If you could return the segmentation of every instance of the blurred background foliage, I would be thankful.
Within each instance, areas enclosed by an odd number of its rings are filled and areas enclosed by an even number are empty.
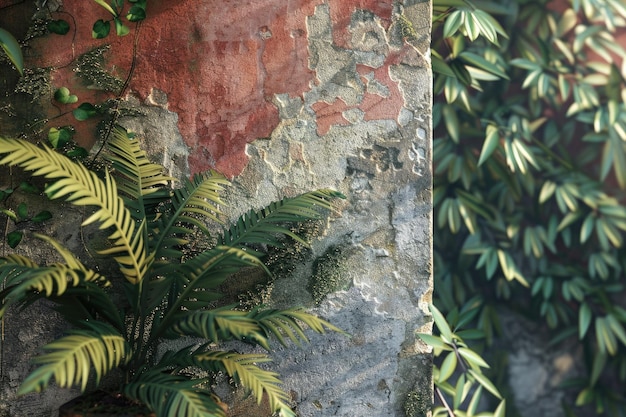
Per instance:
[[[434,75],[434,209],[435,305],[443,317],[436,324],[435,340],[425,340],[435,347],[436,360],[435,381],[439,388],[445,386],[449,400],[440,414],[471,415],[476,412],[454,398],[466,386],[457,382],[465,373],[458,360],[447,355],[456,340],[480,353],[493,344],[501,328],[497,310],[503,306],[550,330],[553,344],[565,342],[581,351],[585,376],[565,381],[562,388],[576,391],[575,401],[564,405],[566,416],[580,416],[583,405],[597,415],[626,416],[626,206],[626,49],[626,2],[622,0],[433,0],[432,62]],[[503,381],[502,368],[485,374],[495,381]]]

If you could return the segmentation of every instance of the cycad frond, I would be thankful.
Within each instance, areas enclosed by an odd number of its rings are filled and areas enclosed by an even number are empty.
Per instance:
[[[46,388],[53,377],[60,387],[70,387],[78,384],[84,393],[91,373],[91,368],[95,372],[96,382],[109,371],[123,363],[130,355],[130,349],[124,337],[112,327],[102,323],[91,323],[88,329],[75,330],[66,336],[53,341],[43,348],[48,352],[34,359],[34,363],[41,365],[27,377],[18,390],[18,394],[23,394],[31,392],[39,392]]]
[[[288,395],[280,386],[282,383],[276,373],[259,368],[257,364],[272,361],[267,356],[260,354],[241,354],[232,352],[212,351],[194,354],[194,358],[197,364],[200,368],[211,369],[220,369],[225,372],[253,392],[258,403],[262,402],[263,394],[266,393],[270,407],[275,412],[279,412],[282,417],[295,417],[296,415],[287,404],[290,399]]]
[[[6,289],[2,293],[1,297],[4,303],[0,311],[0,317],[2,317],[10,305],[28,300],[29,296],[42,297],[57,297],[63,295],[69,288],[78,286],[86,282],[94,282],[103,278],[94,271],[74,269],[62,264],[53,264],[49,266],[28,266],[0,261],[0,276],[5,278]]]
[[[108,149],[112,152],[104,156],[111,161],[116,174],[118,191],[125,197],[125,201],[131,212],[136,219],[142,219],[161,202],[169,197],[169,190],[162,188],[175,178],[164,175],[162,166],[150,162],[145,151],[141,149],[138,141],[133,139],[124,128],[117,126],[108,142]]]
[[[287,346],[286,337],[299,346],[301,341],[309,342],[300,323],[304,323],[312,330],[321,334],[328,330],[344,333],[342,330],[334,326],[328,322],[299,308],[281,310],[273,309],[255,309],[248,313],[248,317],[254,320],[263,331],[264,336],[267,337],[274,335],[281,345]]]
[[[124,386],[124,394],[145,404],[156,413],[157,417],[224,417],[225,413],[218,405],[209,391],[201,389],[197,386],[201,381],[190,379],[185,376],[162,372],[157,368],[140,374],[133,380]]]
[[[220,244],[236,247],[240,247],[252,243],[261,243],[280,247],[282,244],[276,236],[281,234],[286,235],[303,244],[307,244],[302,238],[289,229],[288,224],[313,219],[318,219],[322,217],[322,210],[333,210],[332,199],[337,198],[345,198],[342,194],[331,190],[322,189],[300,195],[296,197],[283,199],[272,203],[260,211],[252,210],[241,216],[233,226],[227,230],[219,238]]]
[[[123,200],[118,196],[116,183],[107,171],[103,181],[96,174],[85,167],[46,147],[39,147],[26,141],[4,138],[0,138],[0,152],[7,155],[0,161],[0,165],[19,166],[32,172],[32,176],[40,176],[57,181],[47,187],[46,192],[51,199],[63,198],[76,206],[95,206],[99,209],[82,223],[86,225],[98,221],[102,230],[113,226],[114,231],[109,237],[113,242],[113,247],[106,251],[105,254],[115,254],[114,257],[121,266],[126,278],[131,282],[141,281],[153,257],[147,256],[141,227],[145,227],[145,223],[140,223],[140,228],[136,230],[134,221],[129,211],[125,206]]]
[[[174,190],[170,205],[159,220],[156,228],[158,235],[154,247],[158,251],[157,256],[162,256],[161,252],[168,248],[176,247],[186,243],[180,236],[192,233],[195,226],[208,235],[208,229],[203,221],[208,219],[220,223],[218,218],[220,214],[219,205],[224,205],[218,194],[230,183],[221,175],[215,172],[209,172],[202,174],[196,174],[191,180],[185,179],[182,187]]]
[[[162,290],[166,285],[170,294],[168,298],[170,302],[164,312],[163,320],[153,325],[160,327],[153,330],[153,338],[160,336],[170,331],[173,324],[178,321],[180,311],[185,315],[192,311],[207,307],[208,303],[215,299],[215,289],[234,273],[247,266],[265,267],[259,259],[243,250],[224,246],[219,246],[202,253],[182,264],[178,265],[178,273],[172,274],[164,278],[165,282],[157,281]],[[160,294],[160,291],[155,291],[155,294]],[[153,300],[148,300],[149,305]]]
[[[248,313],[244,311],[235,310],[231,307],[225,307],[216,309],[196,311],[190,314],[186,314],[178,320],[174,326],[174,330],[183,335],[199,337],[209,340],[214,343],[218,343],[235,338],[241,340],[249,339],[267,347],[267,345],[260,326],[252,319],[248,317]]]

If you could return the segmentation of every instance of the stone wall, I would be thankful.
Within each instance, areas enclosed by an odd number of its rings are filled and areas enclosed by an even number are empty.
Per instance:
[[[137,132],[152,156],[179,177],[213,167],[233,178],[234,185],[227,198],[233,219],[251,206],[260,207],[275,199],[318,188],[334,188],[347,195],[339,216],[333,217],[307,253],[287,261],[291,267],[258,290],[269,305],[304,305],[350,334],[312,335],[310,345],[276,352],[274,367],[281,375],[301,417],[351,416],[426,416],[431,400],[431,358],[428,348],[416,339],[415,333],[431,329],[426,313],[431,291],[431,78],[429,57],[431,3],[408,0],[249,0],[245,1],[183,0],[175,2],[155,1],[148,8],[149,18],[125,38],[110,37],[101,68],[121,80],[129,80],[126,88],[94,87],[94,80],[86,80],[87,69],[75,63],[97,46],[96,42],[47,35],[29,40],[26,52],[31,78],[41,66],[47,74],[37,97],[13,92],[17,83],[10,74],[5,77],[6,98],[1,128],[12,134],[26,130],[28,138],[41,139],[41,130],[34,130],[22,108],[36,108],[50,126],[63,125],[65,116],[45,116],[57,110],[49,103],[52,89],[65,84],[83,99],[100,100],[117,95],[124,99],[119,108],[123,116],[118,121]],[[69,395],[52,390],[47,394],[16,399],[13,393],[27,368],[25,353],[34,351],[48,332],[58,330],[49,320],[33,319],[31,327],[13,316],[5,322],[0,387],[0,416],[49,416]],[[88,29],[99,11],[89,2],[56,2],[37,12],[18,2],[2,0],[0,24],[23,39],[27,36],[4,16],[81,16],[75,25],[77,33]],[[93,146],[93,125],[80,125],[77,137],[86,146]],[[16,102],[11,116],[6,110],[7,100]],[[0,186],[9,179],[5,171],[1,172]]]

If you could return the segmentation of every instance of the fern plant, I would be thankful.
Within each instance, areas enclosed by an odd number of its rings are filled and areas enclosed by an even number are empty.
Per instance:
[[[43,353],[34,360],[38,366],[22,383],[18,394],[42,391],[54,380],[61,387],[79,386],[82,392],[115,369],[122,369],[124,377],[120,391],[129,398],[143,403],[158,416],[204,417],[225,415],[210,387],[210,375],[224,373],[252,391],[259,402],[266,395],[272,410],[283,416],[295,416],[277,374],[258,366],[270,360],[266,354],[245,354],[219,350],[220,342],[240,340],[259,345],[269,351],[271,335],[282,345],[306,341],[305,327],[319,333],[340,330],[327,322],[298,308],[282,309],[255,308],[247,311],[235,305],[223,306],[215,303],[221,298],[217,288],[234,273],[244,268],[264,268],[259,247],[284,245],[285,235],[303,244],[303,238],[290,230],[289,224],[320,218],[333,208],[332,200],[344,196],[331,190],[320,190],[281,200],[259,211],[250,211],[219,235],[212,234],[205,223],[219,221],[223,204],[219,194],[229,182],[215,171],[195,176],[174,190],[169,187],[172,178],[164,175],[161,166],[151,163],[131,134],[118,127],[108,143],[110,166],[101,175],[49,148],[20,140],[0,138],[0,165],[18,166],[50,181],[45,191],[51,199],[62,199],[74,205],[94,207],[82,225],[96,223],[108,236],[109,245],[99,252],[106,259],[114,258],[116,266],[114,275],[100,274],[98,267],[89,267],[53,238],[41,235],[35,235],[55,249],[64,261],[42,266],[23,256],[12,254],[0,259],[0,278],[5,284],[0,296],[0,319],[11,306],[25,307],[42,298],[50,300],[71,328],[66,334],[43,347]],[[197,341],[179,350],[159,354],[163,341],[182,338]],[[202,251],[189,251],[189,245],[199,234],[212,244]]]

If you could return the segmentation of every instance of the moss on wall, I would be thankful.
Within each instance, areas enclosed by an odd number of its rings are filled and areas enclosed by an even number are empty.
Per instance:
[[[343,245],[329,247],[327,251],[314,262],[313,268],[313,272],[308,282],[307,289],[311,294],[315,303],[319,304],[327,295],[337,291],[348,289],[352,282],[347,273],[347,269],[348,249]]]

